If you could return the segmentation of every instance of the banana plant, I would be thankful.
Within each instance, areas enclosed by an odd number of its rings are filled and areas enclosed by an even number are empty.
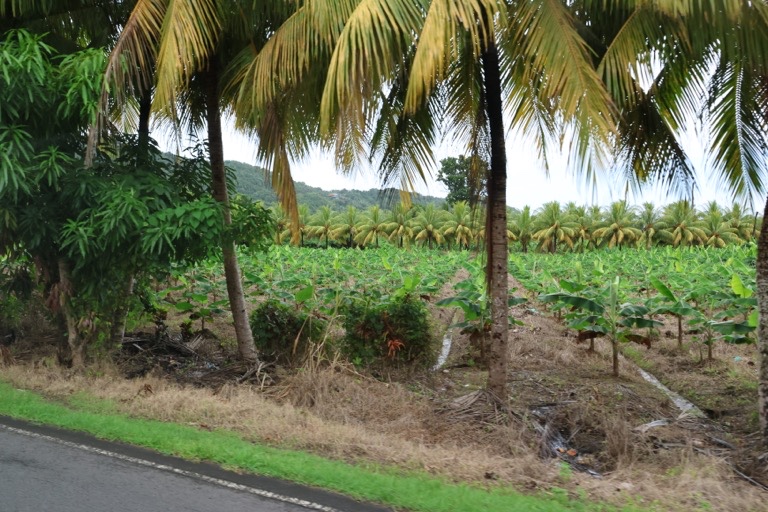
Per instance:
[[[558,302],[571,307],[571,311],[566,315],[570,320],[569,326],[583,332],[595,333],[591,340],[590,350],[594,350],[593,338],[600,335],[608,336],[612,347],[612,368],[614,376],[619,377],[619,363],[618,359],[620,342],[637,341],[631,329],[638,328],[651,328],[661,324],[647,317],[650,310],[644,307],[627,303],[622,304],[619,300],[620,279],[617,275],[605,288],[593,296],[580,295],[567,291],[540,295],[539,300],[543,302]],[[565,281],[560,284],[573,289],[570,282]]]
[[[481,362],[487,363],[486,358],[487,346],[489,341],[487,336],[491,326],[490,307],[488,296],[485,289],[485,282],[482,273],[476,273],[473,277],[455,284],[455,288],[459,293],[455,296],[438,301],[436,305],[442,307],[458,307],[464,312],[464,320],[451,325],[450,327],[460,328],[462,333],[469,335],[471,343],[479,349]],[[527,302],[527,298],[512,295],[517,289],[512,289],[508,298],[508,306],[510,307]],[[509,316],[509,322],[513,325],[524,325],[521,321]]]
[[[677,335],[678,349],[682,351],[683,347],[683,318],[695,315],[697,310],[691,306],[683,297],[676,296],[667,286],[656,277],[650,277],[650,284],[659,292],[659,296],[650,300],[649,303],[653,304],[657,304],[655,309],[657,313],[669,314],[673,315],[677,321],[678,331]]]

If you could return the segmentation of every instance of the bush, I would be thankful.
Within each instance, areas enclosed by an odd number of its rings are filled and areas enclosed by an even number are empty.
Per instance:
[[[250,314],[250,326],[256,346],[262,356],[282,364],[293,364],[302,360],[307,350],[310,339],[319,339],[325,327],[325,322],[302,311],[298,311],[277,300],[270,300],[263,303]]]
[[[20,327],[22,316],[24,312],[25,306],[22,300],[21,300],[14,295],[6,295],[0,292],[0,302],[2,305],[0,308],[0,335],[3,335]]]
[[[378,360],[393,360],[411,362],[417,360],[424,360],[431,356],[432,338],[429,326],[428,312],[422,301],[407,294],[401,297],[393,297],[387,302],[375,305],[356,303],[346,307],[344,326],[347,331],[341,347],[345,356],[354,362],[368,364]]]

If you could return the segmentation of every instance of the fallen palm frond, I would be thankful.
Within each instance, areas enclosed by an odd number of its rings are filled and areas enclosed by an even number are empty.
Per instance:
[[[461,422],[471,421],[483,424],[498,425],[508,425],[513,417],[519,420],[520,416],[509,409],[503,401],[487,390],[478,390],[451,400],[437,411],[452,421]]]

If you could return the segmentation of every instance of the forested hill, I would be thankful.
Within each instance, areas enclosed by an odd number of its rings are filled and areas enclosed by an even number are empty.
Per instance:
[[[383,193],[378,189],[371,189],[366,191],[354,190],[338,190],[326,191],[297,181],[295,185],[298,203],[302,205],[307,205],[310,212],[314,212],[323,206],[331,206],[333,210],[338,212],[348,206],[353,206],[360,210],[364,210],[376,204],[388,209],[392,207],[392,201],[399,202],[399,195]],[[268,207],[277,203],[277,199],[269,183],[265,181],[265,173],[263,168],[236,161],[226,161],[226,165],[234,170],[237,178],[237,192],[257,200],[262,200]],[[425,205],[431,203],[442,205],[446,199],[431,196],[413,195],[413,203]]]

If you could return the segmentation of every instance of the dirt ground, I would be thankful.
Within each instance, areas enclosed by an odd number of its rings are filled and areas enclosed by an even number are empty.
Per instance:
[[[56,367],[50,341],[27,335],[12,347],[13,364],[0,368],[3,378],[61,400],[83,392],[111,401],[117,410],[139,416],[232,430],[258,442],[305,450],[351,462],[372,462],[409,469],[419,469],[451,479],[483,486],[511,485],[531,493],[566,492],[573,496],[617,504],[636,504],[659,510],[768,511],[768,464],[756,438],[757,356],[755,346],[715,346],[715,360],[700,362],[699,346],[687,335],[683,351],[678,351],[673,322],[663,327],[651,346],[624,345],[620,378],[611,376],[610,345],[602,339],[595,340],[595,353],[534,300],[510,310],[524,324],[511,329],[508,403],[498,405],[483,392],[486,376],[479,351],[468,335],[450,329],[451,351],[442,368],[405,368],[392,364],[364,372],[322,350],[322,345],[300,368],[246,367],[234,360],[233,334],[225,319],[218,319],[204,332],[182,337],[169,318],[169,332],[158,337],[151,326],[127,337],[122,349],[90,367],[85,374],[74,374]],[[639,376],[638,364],[700,408],[704,415],[682,414],[669,397]],[[459,317],[454,310],[433,306],[439,297],[429,298],[437,340]],[[452,283],[467,277],[460,274],[440,292],[441,297],[453,296]],[[510,287],[523,288],[511,278]]]

